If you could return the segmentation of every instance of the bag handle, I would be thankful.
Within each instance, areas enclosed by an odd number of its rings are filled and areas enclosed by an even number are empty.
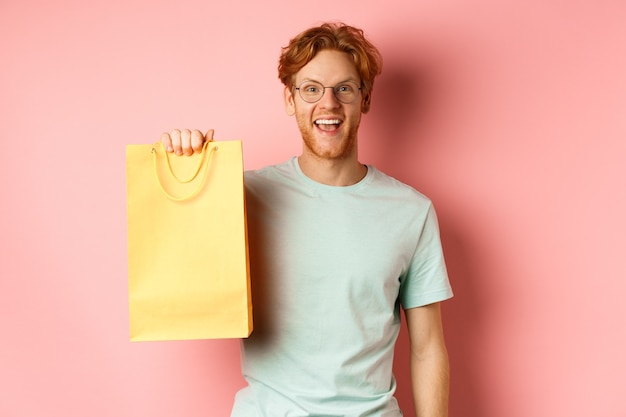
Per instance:
[[[218,150],[218,146],[211,147],[207,153],[206,149],[211,141],[206,141],[203,146],[201,153],[202,156],[197,168],[190,179],[184,180],[179,179],[172,169],[167,151],[163,150],[165,154],[166,164],[169,172],[174,179],[180,183],[188,183],[195,179],[200,171],[203,165],[207,165],[199,185],[188,195],[181,197],[176,197],[172,195],[164,188],[162,183],[158,174],[157,157],[157,151],[155,147],[151,147],[151,151],[153,162],[154,172],[157,184],[164,195],[171,200],[179,202],[188,200],[196,196],[205,185],[208,174],[208,165],[214,152]],[[206,164],[204,163],[206,159]]]

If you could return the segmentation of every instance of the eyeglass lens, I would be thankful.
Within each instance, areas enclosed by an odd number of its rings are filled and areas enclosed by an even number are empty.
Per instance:
[[[302,99],[309,103],[313,103],[319,101],[323,96],[327,88],[332,88],[335,98],[340,102],[346,104],[352,103],[357,97],[360,89],[356,83],[349,81],[339,84],[333,87],[326,87],[319,83],[314,81],[304,81],[297,89]]]

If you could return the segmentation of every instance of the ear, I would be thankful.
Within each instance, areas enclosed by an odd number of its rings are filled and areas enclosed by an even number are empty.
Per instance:
[[[365,94],[364,98],[363,96],[362,107],[362,113],[365,114],[369,112],[371,104],[371,93],[369,92]]]
[[[285,110],[287,114],[287,115],[292,116],[295,114],[295,105],[294,100],[293,91],[290,87],[285,86],[283,93],[284,102]]]

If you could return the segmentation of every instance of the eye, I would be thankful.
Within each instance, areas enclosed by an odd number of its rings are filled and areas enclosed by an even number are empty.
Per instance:
[[[350,94],[354,92],[355,88],[355,87],[350,84],[342,84],[336,87],[336,92],[342,94]]]
[[[308,94],[317,94],[321,91],[321,87],[316,84],[305,84],[300,87],[300,91],[301,91]]]

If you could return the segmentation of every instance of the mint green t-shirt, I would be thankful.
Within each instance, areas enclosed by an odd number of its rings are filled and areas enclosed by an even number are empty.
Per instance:
[[[355,185],[343,187],[327,186],[311,180],[302,173],[295,157],[281,164],[246,173],[245,178],[253,301],[254,329],[251,337],[242,341],[242,371],[248,385],[237,394],[231,417],[366,417],[397,417],[402,415],[394,396],[395,382],[392,372],[394,346],[400,328],[400,308],[412,308],[444,300],[452,296],[441,247],[436,217],[430,200],[410,187],[369,166],[366,177]]]

